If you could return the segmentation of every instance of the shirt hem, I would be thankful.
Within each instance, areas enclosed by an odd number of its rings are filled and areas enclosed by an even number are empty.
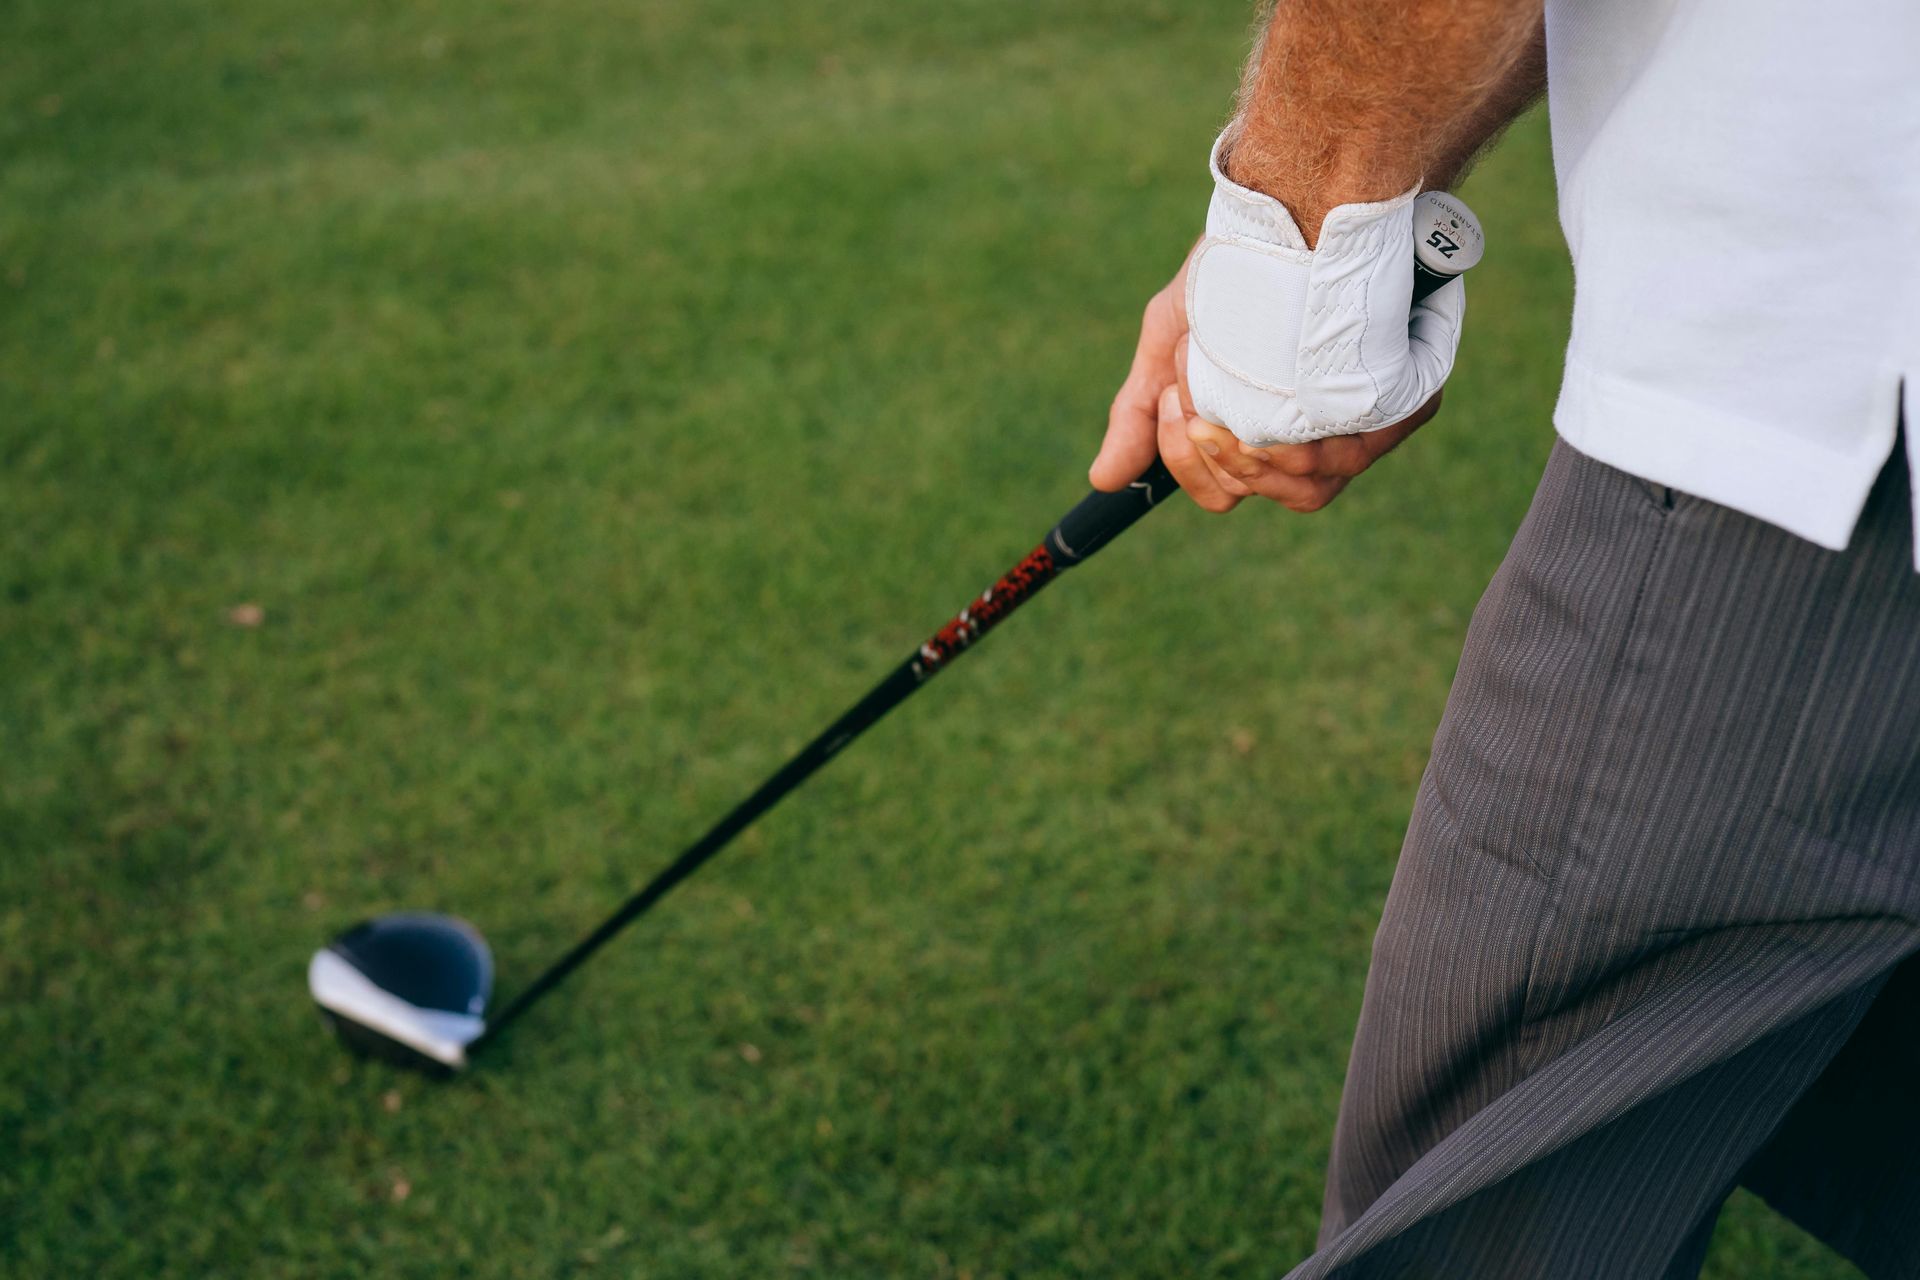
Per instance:
[[[1747,514],[1830,550],[1845,550],[1879,472],[1895,446],[1896,430],[1892,415],[1874,425],[1862,451],[1844,455],[1757,421],[1721,412],[1606,375],[1570,356],[1553,421],[1558,433],[1573,448],[1596,461]]]

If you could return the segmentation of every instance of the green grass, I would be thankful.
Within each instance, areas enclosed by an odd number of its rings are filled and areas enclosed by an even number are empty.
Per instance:
[[[302,997],[308,950],[355,917],[404,904],[456,910],[486,927],[509,985],[523,979],[1016,556],[1076,497],[1143,300],[1173,267],[1205,204],[1203,150],[1228,100],[1249,17],[1245,1],[698,3],[13,2],[0,58],[0,1264],[13,1276],[1272,1276],[1311,1246],[1328,1135],[1376,914],[1469,612],[1521,514],[1545,452],[1568,294],[1541,119],[1528,120],[1468,188],[1493,239],[1446,415],[1321,517],[1168,510],[1061,585],[744,839],[460,1082],[439,1088],[338,1054]],[[1725,1219],[1712,1276],[1835,1277],[1844,1269],[1745,1198]]]

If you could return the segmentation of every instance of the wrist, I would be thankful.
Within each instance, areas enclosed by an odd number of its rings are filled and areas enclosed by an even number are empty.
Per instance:
[[[1364,137],[1346,134],[1317,145],[1300,134],[1277,138],[1237,120],[1222,136],[1216,172],[1238,186],[1279,201],[1288,211],[1308,247],[1316,246],[1326,215],[1341,205],[1391,200],[1409,187],[1420,185],[1420,174],[1411,172],[1387,148],[1370,146]]]

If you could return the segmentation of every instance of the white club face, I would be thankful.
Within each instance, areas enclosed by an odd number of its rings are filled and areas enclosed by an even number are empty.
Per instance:
[[[1479,264],[1484,248],[1484,240],[1477,218],[1463,202],[1447,192],[1430,191],[1420,195],[1413,205],[1414,237],[1417,262],[1428,271],[1441,276],[1458,275]]]

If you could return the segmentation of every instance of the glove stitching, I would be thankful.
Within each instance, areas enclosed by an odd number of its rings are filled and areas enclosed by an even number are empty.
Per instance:
[[[1373,390],[1373,413],[1378,413],[1381,393],[1377,377],[1364,359],[1365,345],[1371,322],[1371,308],[1365,306],[1363,298],[1361,331],[1356,352],[1356,364],[1366,375]],[[1377,257],[1382,246],[1381,241],[1385,226],[1384,220],[1374,224],[1370,237],[1369,252]]]
[[[1291,399],[1296,395],[1295,389],[1282,387],[1268,383],[1249,374],[1223,359],[1209,346],[1199,330],[1190,325],[1189,337],[1219,373],[1242,384],[1270,394]]]

